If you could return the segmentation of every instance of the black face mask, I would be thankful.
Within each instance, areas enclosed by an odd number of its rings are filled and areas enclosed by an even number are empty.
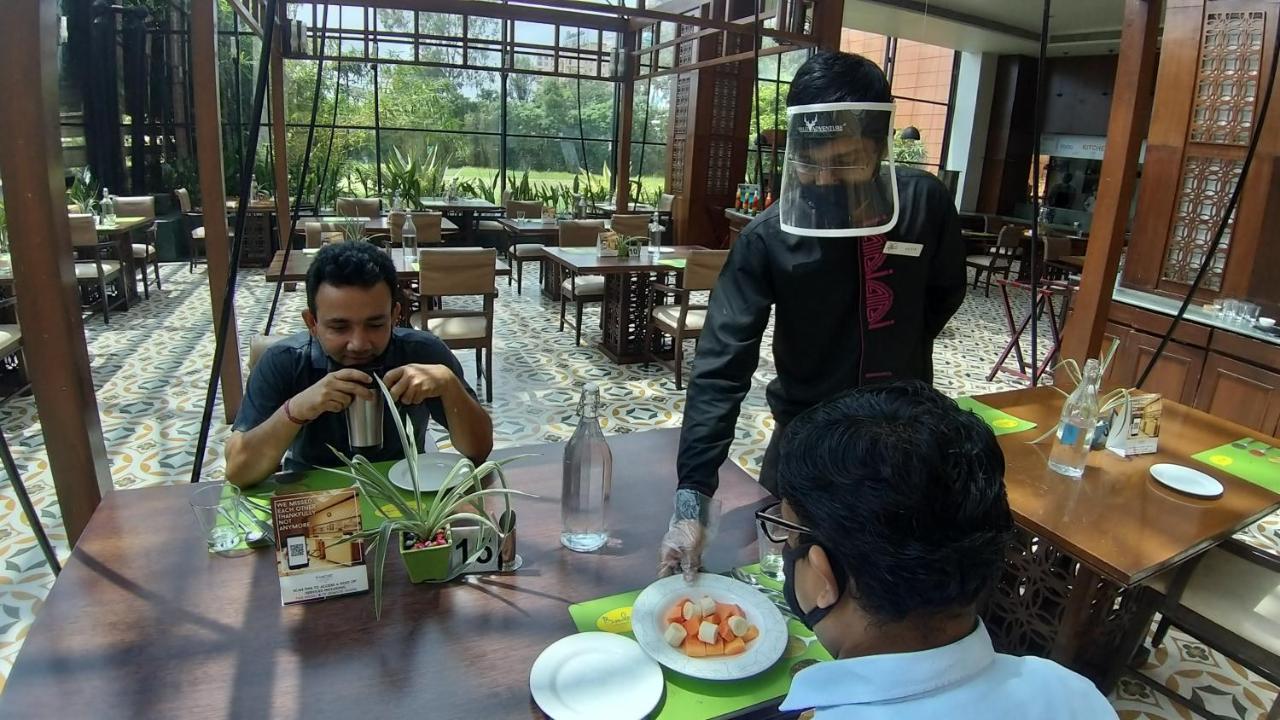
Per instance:
[[[810,184],[801,186],[800,193],[811,219],[810,225],[815,229],[844,228],[849,222],[848,194],[844,186],[840,184],[824,185]]]
[[[834,563],[834,557],[831,565],[840,593],[837,597],[837,601],[826,607],[815,607],[806,613],[800,606],[795,589],[795,569],[797,560],[806,554],[817,543],[801,543],[794,547],[783,545],[782,552],[784,571],[784,580],[783,589],[784,597],[791,611],[810,631],[834,609],[844,591],[846,580],[844,570]]]

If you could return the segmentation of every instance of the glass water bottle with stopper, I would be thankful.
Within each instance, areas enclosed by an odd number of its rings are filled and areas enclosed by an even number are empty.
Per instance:
[[[561,543],[571,550],[578,552],[593,552],[604,546],[608,539],[606,523],[606,511],[611,484],[612,455],[599,424],[599,387],[594,383],[587,383],[583,388],[578,407],[578,424],[565,449],[563,462],[562,523]]]
[[[1098,389],[1100,382],[1101,369],[1098,359],[1087,360],[1081,383],[1067,399],[1063,407],[1054,446],[1049,459],[1049,468],[1058,473],[1070,477],[1082,477],[1099,417]]]

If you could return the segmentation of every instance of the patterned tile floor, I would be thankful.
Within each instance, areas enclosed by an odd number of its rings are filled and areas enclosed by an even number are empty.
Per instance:
[[[87,322],[86,331],[101,420],[118,489],[187,481],[190,473],[213,346],[208,293],[203,266],[192,275],[183,264],[162,267],[164,289],[105,326],[96,316]],[[506,446],[562,440],[572,431],[577,389],[587,379],[600,383],[606,407],[604,429],[612,434],[680,425],[684,400],[669,372],[655,366],[616,366],[588,344],[599,336],[589,320],[583,347],[574,347],[572,333],[557,333],[557,307],[540,297],[531,281],[521,297],[502,283],[495,348],[495,399],[491,406],[497,443]],[[7,483],[0,488],[0,680],[5,677],[53,580]],[[1240,719],[1261,717],[1277,690],[1193,640],[1173,632],[1148,665],[1146,673],[1181,691],[1198,693],[1215,710]],[[936,344],[937,386],[952,396],[1015,388],[1016,380],[1000,375],[991,383],[984,377],[1007,337],[999,299],[975,292]],[[33,400],[28,396],[14,399],[0,407],[0,421],[45,524],[64,557],[67,551]],[[754,474],[773,425],[764,401],[764,385],[773,374],[770,333],[743,409],[731,458]],[[236,307],[242,349],[264,325],[272,290],[259,271],[241,273]],[[1124,720],[1137,720],[1191,717],[1140,685],[1126,680],[1114,702]],[[218,405],[203,470],[205,479],[222,476],[222,450],[227,431]],[[301,329],[302,292],[284,294],[274,331],[285,332]],[[1280,519],[1270,518],[1249,531],[1253,541],[1264,545]],[[463,353],[463,368],[474,368],[470,353]]]

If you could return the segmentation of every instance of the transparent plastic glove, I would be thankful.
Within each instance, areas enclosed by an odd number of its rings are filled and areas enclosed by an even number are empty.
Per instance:
[[[719,501],[688,488],[677,489],[675,497],[675,511],[669,524],[669,528],[660,545],[659,576],[667,576],[681,571],[687,581],[691,581],[701,567],[701,558],[704,546],[714,538],[719,525],[720,505]]]

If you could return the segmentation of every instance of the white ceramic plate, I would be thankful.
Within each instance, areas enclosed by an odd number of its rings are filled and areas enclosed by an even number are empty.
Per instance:
[[[633,605],[631,621],[633,634],[643,650],[664,666],[687,676],[712,680],[734,680],[754,676],[770,668],[781,657],[788,640],[786,623],[781,613],[763,593],[747,584],[724,576],[700,573],[690,585],[679,574],[655,582],[642,591]],[[759,629],[760,636],[748,645],[746,652],[736,656],[693,658],[667,644],[663,637],[665,628],[664,617],[671,606],[684,597],[696,598],[706,594],[718,602],[736,604],[741,607],[748,621]]]
[[[419,482],[419,489],[423,492],[432,492],[441,490],[449,472],[461,458],[460,455],[449,453],[423,453],[418,456]],[[407,460],[402,460],[393,465],[388,475],[388,479],[396,486],[402,489],[412,491],[413,487]]]
[[[1156,481],[1168,487],[1183,493],[1199,497],[1213,498],[1221,496],[1224,491],[1222,484],[1212,477],[1198,470],[1180,465],[1165,463],[1152,465],[1150,472]]]
[[[537,705],[554,720],[641,720],[661,701],[665,685],[661,668],[632,640],[624,636],[605,632],[585,632],[563,638],[544,650],[535,661],[530,672],[530,691]]]

